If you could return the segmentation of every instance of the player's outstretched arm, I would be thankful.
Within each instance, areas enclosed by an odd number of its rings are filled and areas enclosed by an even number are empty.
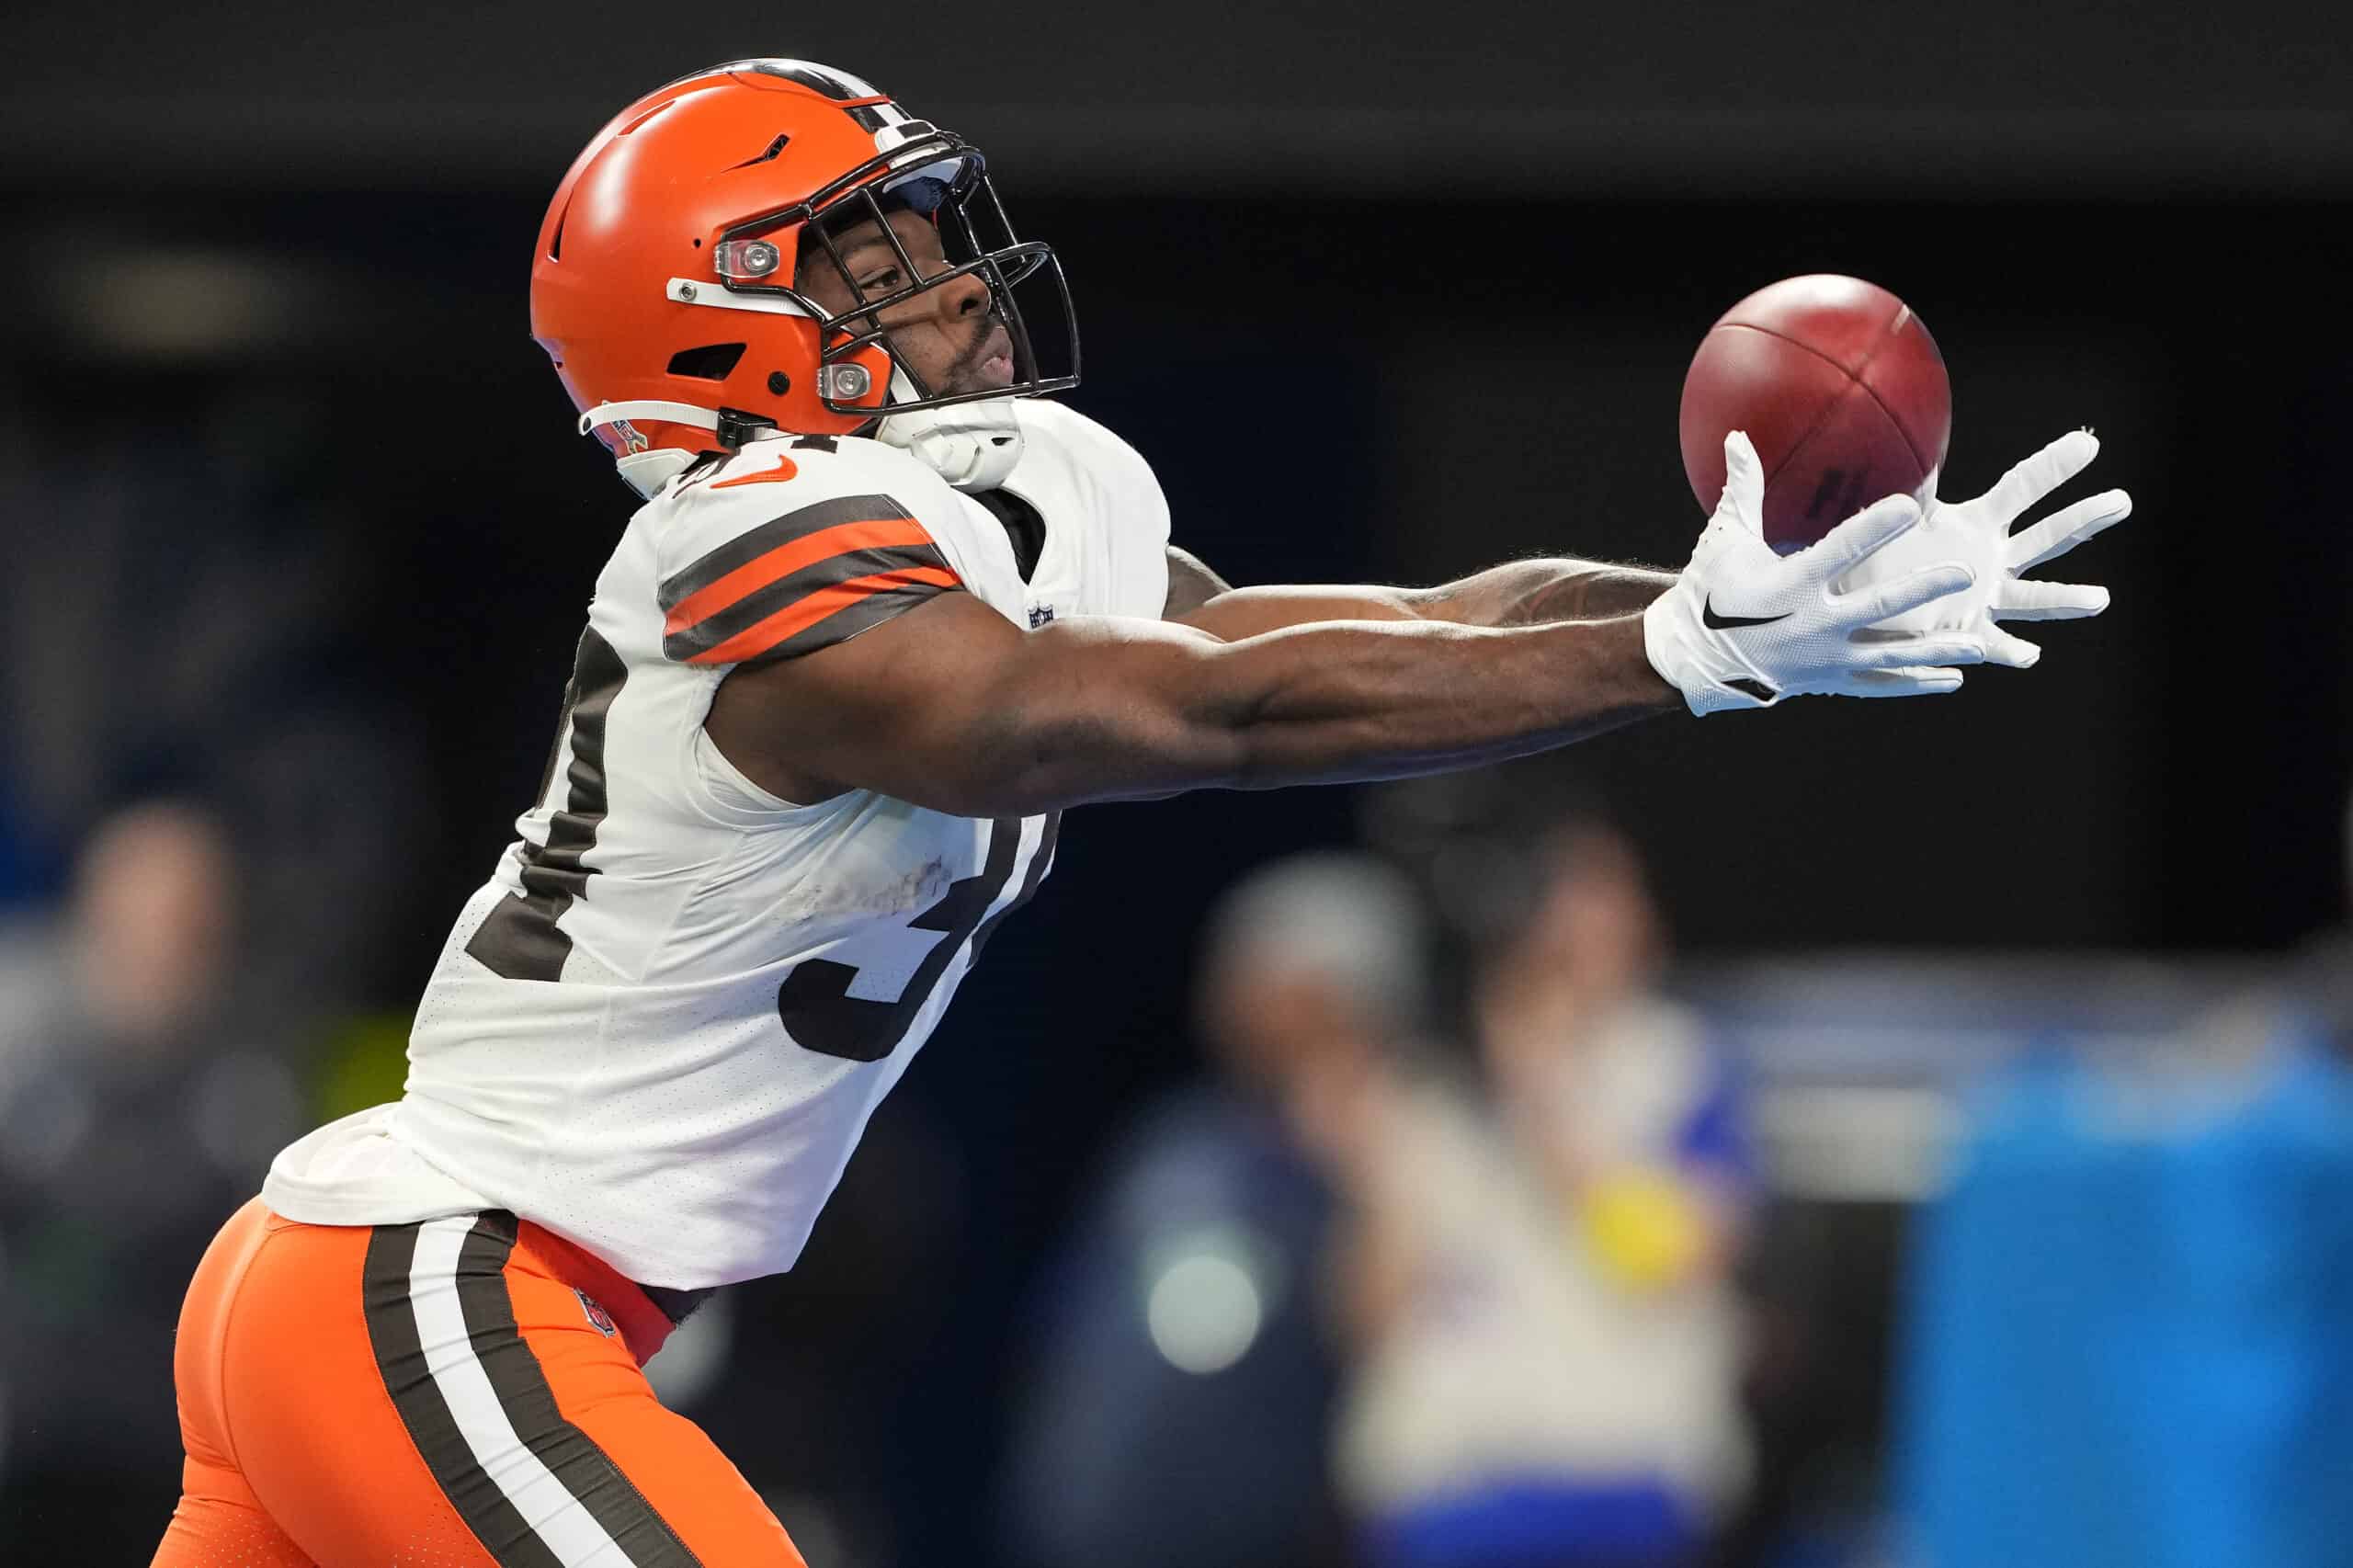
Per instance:
[[[705,724],[722,752],[757,784],[801,802],[859,787],[965,816],[1028,814],[1091,801],[1161,796],[1199,788],[1262,788],[1389,778],[1468,767],[1554,747],[1675,706],[1677,693],[1650,665],[1640,617],[1501,631],[1415,620],[1322,622],[1231,642],[1192,627],[1112,618],[1075,618],[1026,632],[971,595],[947,594],[853,640],[798,659],[733,671],[722,685]]]
[[[1190,553],[1174,546],[1168,550],[1170,583],[1165,618],[1233,639],[1312,622],[1336,619],[1425,619],[1490,628],[1599,619],[1639,612],[1673,584],[1675,574],[1638,565],[1562,558],[1535,559],[1501,564],[1451,583],[1421,589],[1376,585],[1269,585],[1234,588]]]
[[[1689,565],[1642,614],[1494,629],[1417,619],[1320,620],[1230,640],[1197,627],[1122,618],[1075,618],[1026,632],[969,594],[945,594],[846,642],[792,659],[735,669],[721,686],[705,726],[733,765],[775,795],[806,803],[858,787],[964,816],[1026,814],[1092,801],[1162,796],[1199,788],[1260,788],[1393,778],[1472,767],[1565,744],[1685,701],[1695,712],[1767,705],[1790,693],[1892,695],[1951,689],[1985,648],[1973,634],[1856,633],[1969,585],[1965,565],[1938,565],[1868,590],[1840,594],[1833,585],[1920,518],[1909,499],[1891,496],[1786,560],[1762,541],[1760,471],[1745,436],[1727,441],[1731,481]]]

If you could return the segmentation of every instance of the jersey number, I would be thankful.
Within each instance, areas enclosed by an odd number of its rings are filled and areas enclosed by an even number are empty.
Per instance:
[[[823,1054],[865,1062],[884,1059],[898,1046],[955,955],[971,940],[972,964],[1000,923],[1032,896],[1051,860],[1058,835],[1059,812],[1045,817],[1040,838],[1017,894],[992,917],[987,914],[1011,878],[1020,844],[1023,818],[991,820],[988,847],[981,872],[951,883],[938,903],[908,923],[908,930],[942,932],[894,1001],[866,1000],[847,994],[858,973],[857,967],[829,960],[810,960],[796,966],[779,985],[778,1015],[795,1043]]]
[[[524,842],[518,852],[525,892],[501,900],[468,943],[466,951],[504,979],[559,982],[573,943],[556,923],[597,871],[582,862],[608,811],[604,756],[608,713],[626,678],[627,665],[592,628],[584,631],[537,800],[545,806],[569,727],[572,738],[565,804],[552,814],[544,846]]]

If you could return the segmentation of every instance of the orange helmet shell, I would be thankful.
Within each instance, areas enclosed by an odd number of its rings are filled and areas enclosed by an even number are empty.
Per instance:
[[[888,100],[881,96],[839,99],[770,70],[800,62],[744,62],[678,80],[640,99],[613,119],[574,162],[551,201],[540,234],[530,280],[531,329],[579,410],[642,399],[737,411],[801,434],[848,434],[870,416],[832,411],[820,394],[821,330],[817,317],[752,308],[710,309],[728,301],[713,256],[723,236],[771,214],[784,214],[877,155],[876,134],[856,111]],[[722,448],[715,434],[689,424],[618,420],[597,433],[616,457],[660,446],[699,451]],[[879,413],[892,369],[887,349],[874,343],[837,361],[865,366]],[[788,283],[799,225],[762,233],[785,257]],[[864,85],[820,67],[803,67],[818,78]]]

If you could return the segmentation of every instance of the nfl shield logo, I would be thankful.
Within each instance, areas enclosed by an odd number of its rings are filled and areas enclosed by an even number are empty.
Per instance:
[[[1029,625],[1031,630],[1036,630],[1052,621],[1055,617],[1054,608],[1050,605],[1034,605],[1029,608],[1028,616]]]
[[[587,1322],[608,1338],[617,1335],[617,1324],[606,1311],[585,1293],[575,1289],[575,1294],[581,1304]]]

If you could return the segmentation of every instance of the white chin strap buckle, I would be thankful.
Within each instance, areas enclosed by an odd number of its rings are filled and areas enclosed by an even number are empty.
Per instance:
[[[876,425],[875,438],[908,452],[959,491],[974,492],[993,489],[1004,483],[1019,461],[1024,444],[1014,397],[985,399],[945,407],[888,414]],[[915,395],[903,376],[894,373],[891,386],[894,400]]]
[[[651,499],[696,460],[697,455],[670,447],[627,454],[616,460],[616,467],[623,480],[643,499]]]

